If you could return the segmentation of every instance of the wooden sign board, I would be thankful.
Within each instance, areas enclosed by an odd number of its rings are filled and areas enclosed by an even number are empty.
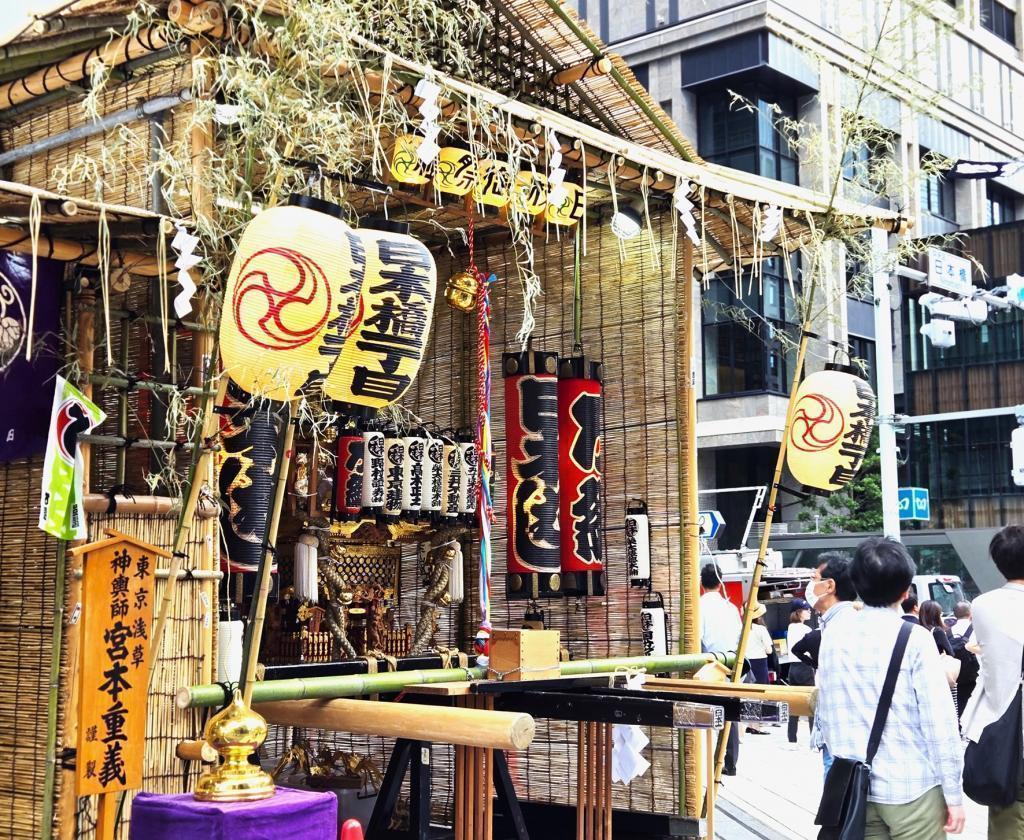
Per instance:
[[[166,551],[108,529],[109,538],[73,549],[74,554],[85,554],[82,596],[82,645],[80,657],[79,712],[76,766],[77,796],[101,794],[141,787],[147,715],[147,697],[150,663],[150,645],[155,597],[155,571],[158,557],[171,557]]]

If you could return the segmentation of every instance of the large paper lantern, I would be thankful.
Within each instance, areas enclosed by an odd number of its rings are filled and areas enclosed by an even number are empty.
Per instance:
[[[559,521],[558,420],[557,353],[530,351],[503,355],[505,402],[507,514],[507,598],[514,599],[559,596],[561,592]]]
[[[512,196],[512,202],[515,209],[520,212],[530,215],[537,215],[545,211],[548,197],[546,179],[543,174],[528,169],[517,174]]]
[[[266,404],[250,406],[250,396],[231,382],[226,392],[221,429],[221,464],[219,474],[219,488],[221,500],[220,525],[224,562],[231,572],[255,572],[264,553],[270,511],[276,483],[277,459],[283,418],[269,409]]]
[[[559,365],[558,394],[559,487],[562,590],[569,595],[602,595],[606,591],[602,546],[602,363],[579,356],[562,359]]]
[[[651,581],[651,563],[650,526],[647,505],[643,500],[633,500],[627,505],[625,527],[626,563],[630,586],[635,587],[649,588]]]
[[[224,293],[224,310],[218,335],[225,371],[245,391],[275,400],[288,400],[300,387],[326,373],[341,344],[331,334],[344,336],[355,311],[363,278],[362,248],[354,232],[342,219],[342,207],[312,198],[293,195],[288,205],[271,208],[255,216],[242,234]]]
[[[477,165],[478,172],[473,191],[473,199],[480,204],[502,208],[509,202],[512,185],[512,177],[508,164],[504,161],[492,158],[487,158],[479,161]]]
[[[464,196],[472,190],[476,179],[477,167],[475,158],[468,150],[456,147],[442,147],[439,154],[433,179],[434,185],[439,192],[459,196]]]
[[[582,219],[584,211],[584,196],[583,189],[575,184],[566,182],[562,184],[564,191],[562,199],[558,204],[548,203],[545,212],[545,217],[548,222],[561,226],[573,226]]]
[[[417,154],[418,150],[424,139],[421,135],[406,134],[395,137],[389,169],[392,176],[399,183],[415,185],[421,185],[426,183],[430,180],[429,165],[424,163]]]
[[[862,463],[871,434],[877,411],[876,397],[870,385],[847,368],[831,365],[824,370],[807,376],[800,385],[795,395],[787,447],[787,463],[793,476],[811,491],[824,494],[840,489],[855,477]]]
[[[361,228],[358,232],[365,272],[358,308],[350,322],[337,359],[324,384],[325,393],[351,410],[379,409],[396,402],[407,390],[418,372],[427,343],[436,287],[436,268],[432,255],[425,245],[408,235],[408,224],[381,219],[366,220],[372,228]]]
[[[335,494],[334,517],[340,520],[349,520],[357,517],[361,514],[363,506],[364,439],[362,431],[353,423],[348,423],[339,429],[336,448],[336,460],[334,490]]]

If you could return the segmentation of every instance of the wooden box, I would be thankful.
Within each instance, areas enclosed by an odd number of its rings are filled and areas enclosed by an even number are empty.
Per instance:
[[[488,678],[506,680],[532,680],[556,678],[560,676],[560,632],[555,630],[510,629],[494,629],[491,634]]]

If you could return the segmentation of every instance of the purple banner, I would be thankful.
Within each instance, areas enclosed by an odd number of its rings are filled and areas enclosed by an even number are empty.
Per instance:
[[[58,331],[63,263],[40,257],[38,263],[31,363],[25,360],[31,296],[31,255],[0,251],[0,463],[45,452],[55,379],[61,360]]]

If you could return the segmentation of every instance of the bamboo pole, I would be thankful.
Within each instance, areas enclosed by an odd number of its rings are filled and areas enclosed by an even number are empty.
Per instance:
[[[563,86],[575,83],[591,77],[607,75],[612,71],[613,67],[611,60],[604,55],[600,55],[577,63],[562,69],[553,74],[551,83],[557,86]]]
[[[255,682],[251,702],[258,703],[276,701],[359,696],[376,693],[394,693],[409,686],[484,679],[488,668],[477,666],[470,668],[417,670],[299,679],[290,679]],[[707,653],[692,655],[675,655],[660,657],[628,657],[560,662],[560,675],[567,676],[614,672],[619,669],[642,668],[652,673],[693,672],[709,662],[732,663],[732,655]],[[179,688],[176,699],[179,708],[213,707],[226,703],[224,688],[219,683]]]
[[[173,497],[143,496],[127,497],[119,495],[114,497],[116,511],[120,513],[132,513],[155,516],[165,516],[180,515],[182,508],[182,499]],[[84,509],[86,513],[106,513],[110,505],[110,497],[102,494],[84,494]],[[215,502],[204,499],[196,506],[195,515],[207,519],[218,516],[219,510]]]
[[[695,332],[692,327],[696,280],[693,276],[694,247],[687,237],[680,236],[682,251],[682,274],[678,283],[675,325],[677,349],[676,424],[680,529],[678,566],[680,586],[678,651],[682,654],[694,654],[700,651],[699,528],[698,477],[696,428],[697,418],[697,391],[694,365],[695,349]],[[694,817],[699,813],[703,763],[701,753],[703,742],[697,731],[684,731],[679,736],[679,807],[681,815]]]
[[[81,644],[81,626],[79,622],[82,592],[83,554],[69,554],[67,565],[67,606],[70,612],[65,618],[67,622],[65,646],[66,658],[66,675],[61,706],[64,710],[64,726],[61,740],[64,748],[77,749],[79,685],[79,651]],[[92,397],[92,386],[88,379],[93,369],[93,357],[95,338],[95,315],[96,295],[93,290],[84,290],[79,293],[76,311],[77,330],[76,357],[81,374],[80,389],[87,398]],[[61,840],[73,840],[76,834],[77,790],[74,770],[62,767],[57,813],[57,824]],[[79,444],[83,468],[83,493],[88,494],[90,478],[91,453],[89,444]]]
[[[43,230],[38,239],[38,255],[68,262],[77,262],[83,265],[94,267],[98,265],[98,248],[93,244],[56,238]],[[157,257],[137,252],[116,248],[111,250],[111,268],[122,268],[133,274],[144,276],[157,277],[159,272]],[[31,235],[27,230],[0,225],[0,248],[17,253],[32,253]]]
[[[260,562],[258,573],[258,586],[251,610],[244,655],[241,688],[246,705],[252,705],[256,673],[270,587],[271,570],[280,520],[286,493],[289,467],[293,457],[297,404],[290,401],[278,468],[276,491],[271,510],[266,542]]]
[[[63,625],[65,610],[64,600],[66,580],[67,543],[60,540],[53,596],[53,620],[47,715],[47,738],[43,795],[42,840],[48,840],[52,837],[57,758],[56,753],[60,687],[60,667]]]
[[[330,699],[259,703],[253,707],[268,723],[347,732],[359,735],[374,735],[516,751],[526,749],[533,741],[535,726],[533,718],[526,713],[427,705],[404,702],[378,702],[350,699]]]
[[[813,304],[817,285],[812,274],[793,374],[785,421],[767,504],[764,527],[760,542],[757,561],[754,566],[748,599],[743,614],[741,633],[736,652],[736,661],[731,678],[733,683],[740,683],[742,676],[742,664],[751,627],[754,608],[757,603],[758,592],[767,553],[787,451],[789,435],[795,409],[795,398],[803,371],[812,325]],[[726,720],[717,745],[715,765],[715,785],[720,783],[731,722]]]

